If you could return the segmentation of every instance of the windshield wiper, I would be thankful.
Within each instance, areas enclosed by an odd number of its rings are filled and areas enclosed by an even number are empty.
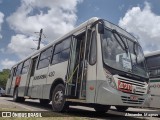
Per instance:
[[[128,49],[126,43],[123,41],[123,39],[122,39],[121,35],[115,29],[112,30],[112,32],[115,38],[121,47],[127,53],[128,53]],[[118,39],[115,34],[117,34],[123,44],[123,45],[120,42]],[[124,46],[124,47],[123,46]]]

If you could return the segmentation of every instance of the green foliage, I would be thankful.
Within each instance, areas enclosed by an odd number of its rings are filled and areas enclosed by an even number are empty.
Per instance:
[[[5,88],[7,82],[10,72],[10,70],[8,69],[3,69],[1,73],[0,71],[0,86],[4,88]]]

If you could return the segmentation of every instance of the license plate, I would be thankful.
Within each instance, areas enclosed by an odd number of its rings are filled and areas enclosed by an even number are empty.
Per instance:
[[[125,83],[119,80],[118,83],[118,90],[126,92],[132,92],[132,85],[127,83]]]
[[[131,95],[130,98],[132,100],[138,100],[138,96],[135,96]]]

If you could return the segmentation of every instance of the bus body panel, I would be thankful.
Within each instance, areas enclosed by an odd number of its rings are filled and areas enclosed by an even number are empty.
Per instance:
[[[48,76],[46,84],[44,87],[43,94],[43,98],[45,99],[49,99],[50,92],[52,84],[56,79],[60,79],[65,80],[65,76],[67,72],[68,61],[64,61],[66,62],[57,63],[59,64],[50,65],[49,68]]]
[[[152,96],[152,100],[150,106],[150,107],[159,108],[160,108],[160,78],[151,78],[150,81],[150,93]]]
[[[96,93],[97,87],[96,89],[97,85],[96,87],[97,79],[97,64],[98,56],[96,56],[96,63],[93,65],[92,65],[89,63],[88,62],[87,73],[86,88],[86,102],[89,103],[95,103],[96,101],[95,102],[96,98]],[[93,31],[96,31],[96,28],[94,28],[92,29],[92,33],[93,35]],[[92,43],[92,38],[89,46],[91,49],[91,43],[92,45],[91,41]],[[90,57],[88,55],[88,61],[90,61]],[[97,32],[95,32],[96,36],[97,39]],[[97,52],[96,55],[99,53],[96,51]],[[98,42],[98,39],[97,40]]]
[[[68,61],[64,61],[66,62],[57,63],[59,64],[50,65],[48,75],[49,76],[47,80],[47,84],[51,84],[50,85],[54,82],[55,79],[60,78],[63,80],[65,79],[65,74],[66,76],[67,72]]]
[[[28,91],[27,96],[31,97],[32,93],[32,87],[34,76],[32,76],[31,78],[30,76],[30,81]]]
[[[101,103],[97,100],[99,99],[99,95],[98,90],[99,92],[99,86],[105,82],[106,81],[106,77],[104,71],[103,63],[102,56],[101,41],[100,34],[97,33],[97,80],[96,89],[97,87],[96,94],[96,103]]]
[[[22,97],[24,96],[25,91],[26,87],[26,83],[28,80],[28,73],[24,74],[21,75],[21,79],[18,89],[18,95]]]
[[[151,78],[150,81],[150,92],[151,90],[150,94],[160,96],[160,78]]]
[[[86,88],[86,102],[89,103],[95,103],[95,101],[96,95],[95,97],[96,93],[96,83],[97,79],[96,81],[97,77],[96,79],[97,74],[96,71],[97,64],[96,64],[92,66],[90,65],[88,65],[87,77]]]
[[[11,69],[10,76],[7,81],[6,88],[6,95],[12,96],[14,91],[15,83],[14,78],[15,80],[15,71],[16,73],[15,69],[16,71],[16,66],[13,66]]]
[[[150,84],[149,82],[150,88],[150,93],[152,98],[151,103],[149,107],[154,108],[160,108],[160,74],[159,76],[160,72],[159,74],[160,64],[160,51],[158,50],[159,51],[154,51],[147,54],[145,54],[146,62],[147,60],[147,65],[150,76]]]
[[[12,82],[10,94],[13,95],[15,87],[17,86],[15,84],[16,80],[16,76],[14,76]]]
[[[6,84],[5,93],[6,95],[11,96],[12,96],[11,92],[12,84],[12,79],[10,78],[9,77]]]
[[[160,96],[153,96],[152,94],[152,99],[149,107],[154,108],[160,108]]]
[[[10,94],[11,83],[12,83],[10,78],[8,78],[6,85],[5,94],[8,95]]]
[[[47,79],[48,75],[47,77],[49,67],[46,67],[41,69],[35,70],[33,81],[32,84],[32,92],[31,97],[34,98],[43,98],[43,89],[46,83]]]
[[[6,85],[5,94],[8,95],[12,95],[10,93],[12,84],[13,76],[13,74],[14,70],[12,66],[10,73],[10,76],[7,81]]]

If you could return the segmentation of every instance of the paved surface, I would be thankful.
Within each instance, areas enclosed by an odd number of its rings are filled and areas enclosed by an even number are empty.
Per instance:
[[[156,110],[146,109],[130,108],[125,112],[119,112],[113,107],[111,107],[111,108],[108,112],[104,114],[98,113],[95,112],[93,108],[84,107],[80,106],[70,106],[70,110],[68,112],[61,114],[63,113],[58,113],[52,112],[52,108],[51,104],[44,106],[40,105],[38,100],[34,100],[26,99],[27,100],[23,103],[16,103],[12,101],[12,98],[8,97],[0,97],[0,109],[1,111],[5,110],[16,111],[49,111],[56,115],[60,115],[61,116],[66,115],[72,117],[79,117],[90,118],[95,119],[93,118],[100,119],[105,119],[112,120],[110,119],[127,120],[135,120],[139,119],[139,120],[143,119],[152,120],[160,120],[160,117],[150,117],[151,115],[153,116],[159,114],[160,116],[160,108],[159,110],[155,109]],[[137,117],[139,115],[143,114],[142,118],[141,116]],[[144,118],[144,112],[146,116]],[[136,117],[134,116],[135,114],[136,116]],[[129,116],[124,116],[127,115]]]

